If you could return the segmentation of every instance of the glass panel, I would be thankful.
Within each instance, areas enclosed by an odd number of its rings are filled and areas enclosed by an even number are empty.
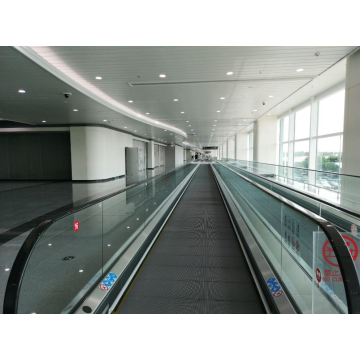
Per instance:
[[[18,313],[70,313],[74,307],[98,282],[109,269],[124,253],[143,230],[148,221],[155,215],[168,197],[173,191],[195,167],[194,165],[180,167],[145,183],[136,186],[112,197],[67,216],[53,223],[42,235],[28,260],[20,290]]]
[[[283,203],[274,197],[243,179],[224,167],[215,164],[214,166],[229,190],[240,212],[257,242],[281,280],[288,295],[292,298],[303,313],[310,313],[314,311],[313,290],[314,236],[326,238],[324,234],[315,222],[294,209]],[[336,313],[346,311],[346,304],[341,310],[330,296],[322,296],[317,298],[317,303],[322,305],[316,308],[316,312]],[[341,294],[341,285],[336,290],[339,298]]]
[[[283,246],[282,257],[282,270],[281,277],[291,295],[303,313],[311,313],[312,309],[312,275],[313,245],[312,241],[314,232],[318,232],[318,228],[317,224],[283,203],[282,242]]]
[[[343,132],[344,120],[345,89],[338,92],[324,99],[319,101],[319,107],[318,130],[318,135],[323,135]]]
[[[313,261],[314,265],[312,297],[313,296],[312,313],[348,313],[346,297],[342,276],[333,248],[323,232],[313,233],[314,252],[313,255]],[[349,247],[350,251],[355,251],[355,242],[353,245],[353,240],[347,236],[344,236],[345,240],[349,242]]]
[[[295,140],[299,139],[308,138],[310,135],[310,106],[307,107],[303,109],[302,109],[295,113]]]
[[[145,183],[135,187],[108,199],[103,202],[103,268],[104,273],[108,271],[111,266],[126,250],[133,241],[140,234],[144,227],[145,222],[144,209]]]
[[[80,299],[102,274],[102,204],[96,204],[92,206],[60,220],[49,227],[42,236],[31,255],[21,284],[18,308],[18,313],[55,313],[68,312],[64,310],[76,299]]]

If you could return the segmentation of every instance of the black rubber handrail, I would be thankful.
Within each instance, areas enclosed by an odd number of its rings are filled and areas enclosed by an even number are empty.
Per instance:
[[[307,171],[318,172],[335,175],[340,176],[344,176],[360,178],[360,176],[355,175],[345,174],[333,172],[318,170],[306,168],[298,167],[287,166],[274,164],[258,162],[250,161],[246,160],[242,160],[227,158],[222,158],[227,161],[229,160],[234,161],[243,161],[249,163],[259,164],[266,165],[275,166],[285,168],[296,169],[303,170]]]
[[[360,218],[360,213],[357,212],[342,206],[329,201],[327,201],[322,198],[317,197],[313,195],[302,191],[285,184],[275,181],[267,177],[265,177],[259,174],[256,174],[252,172],[234,165],[232,164],[228,164],[240,170],[248,173],[252,175],[275,184],[276,185],[286,188],[294,192],[298,193],[302,195],[310,198],[318,202],[320,202],[332,207],[333,207],[347,214],[355,217]],[[309,185],[312,186],[314,185]]]
[[[41,237],[50,226],[61,219],[72,214],[102,202],[117,195],[142,184],[150,181],[162,176],[165,176],[183,167],[190,165],[190,163],[187,163],[174,168],[165,172],[146,179],[115,192],[77,206],[70,206],[65,210],[42,222],[35,227],[28,236],[19,251],[16,257],[10,272],[7,284],[4,298],[3,311],[4,314],[13,314],[17,312],[19,297],[19,293],[25,270],[32,253]]]
[[[247,178],[222,163],[218,162],[218,164],[222,166],[266,193],[300,213],[314,222],[320,227],[327,237],[333,248],[342,274],[348,309],[348,313],[355,314],[360,314],[360,284],[356,268],[349,250],[344,240],[334,225],[328,221],[282,196],[272,191],[250,179]]]

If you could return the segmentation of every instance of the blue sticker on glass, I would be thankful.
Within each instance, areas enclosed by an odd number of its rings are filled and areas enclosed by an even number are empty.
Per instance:
[[[114,284],[116,279],[117,279],[117,275],[114,273],[109,273],[102,282],[105,286],[110,287]]]
[[[276,278],[269,278],[266,282],[271,292],[274,297],[278,297],[282,295],[283,293],[281,287]]]

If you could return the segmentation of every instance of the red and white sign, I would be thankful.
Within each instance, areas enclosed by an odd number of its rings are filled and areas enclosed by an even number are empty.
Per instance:
[[[318,267],[316,270],[316,278],[319,283],[321,282],[321,271]]]
[[[99,288],[104,291],[108,291],[109,289],[109,287],[102,283],[99,285]]]
[[[328,239],[324,244],[322,249],[322,253],[325,260],[328,264],[335,267],[339,267],[339,266],[336,262],[335,264],[336,257],[333,249]],[[350,253],[353,258],[354,262],[355,262],[358,256],[358,251],[359,253],[358,247],[356,243],[353,239],[346,235],[342,235],[342,236],[345,241],[347,246],[348,246]]]
[[[74,226],[73,227],[75,232],[77,232],[79,229],[79,221],[75,221],[74,224]]]
[[[281,290],[278,291],[273,293],[274,298],[275,297],[278,297],[282,295],[283,293],[283,291]]]

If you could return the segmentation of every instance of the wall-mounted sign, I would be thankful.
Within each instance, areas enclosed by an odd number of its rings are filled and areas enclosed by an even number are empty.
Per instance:
[[[211,146],[205,147],[205,146],[201,148],[204,150],[218,150],[218,146]]]

